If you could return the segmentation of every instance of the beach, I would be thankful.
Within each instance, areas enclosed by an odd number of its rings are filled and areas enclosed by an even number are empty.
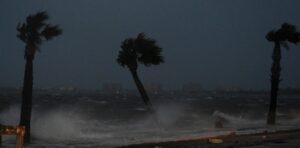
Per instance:
[[[203,137],[205,136],[196,137],[198,136],[192,137],[188,137],[176,140],[170,141],[159,142],[149,143],[136,144],[118,147],[121,148],[298,148],[300,145],[300,130],[298,129],[296,130],[286,130],[271,132],[265,131],[265,132],[246,134],[237,134],[234,132],[229,133],[224,135]]]

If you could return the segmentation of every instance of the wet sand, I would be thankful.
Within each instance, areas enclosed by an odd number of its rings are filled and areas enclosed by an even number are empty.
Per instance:
[[[273,132],[267,132],[267,131],[259,133],[245,134],[236,134],[234,131],[228,134],[216,136],[200,137],[193,137],[179,138],[178,140],[158,142],[150,143],[146,143],[136,144],[118,147],[121,148],[300,148],[300,129],[295,130],[285,130]]]

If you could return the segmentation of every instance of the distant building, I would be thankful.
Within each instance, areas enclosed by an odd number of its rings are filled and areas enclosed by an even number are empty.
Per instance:
[[[185,93],[190,94],[194,94],[203,92],[203,88],[201,84],[197,83],[186,83],[182,85],[182,92]]]
[[[77,89],[75,87],[71,86],[61,86],[63,87],[59,87],[58,90],[61,91],[76,91]]]
[[[121,83],[104,83],[102,87],[102,91],[103,93],[112,94],[121,94],[123,92],[123,88]]]
[[[162,84],[156,83],[146,83],[144,86],[146,90],[149,94],[161,94],[163,92],[163,88]]]
[[[219,87],[215,88],[215,91],[223,92],[221,91],[226,92],[238,92],[244,90],[242,88],[235,86],[217,86]]]

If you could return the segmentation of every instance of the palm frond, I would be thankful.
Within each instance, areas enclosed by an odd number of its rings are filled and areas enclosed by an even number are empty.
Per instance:
[[[272,30],[273,31],[268,32],[266,36],[266,38],[267,40],[272,42],[276,40],[277,36],[276,31]]]
[[[126,39],[123,41],[121,46],[122,50],[120,52],[119,50],[119,55],[117,61],[121,66],[136,67],[137,67],[137,62],[138,62],[146,66],[157,65],[164,62],[164,58],[161,54],[162,50],[157,44],[155,40],[147,37],[144,33],[139,33],[136,38],[130,38]]]
[[[18,34],[17,35],[18,38],[25,43],[26,43],[27,39],[27,33],[28,31],[25,23],[24,22],[21,26],[20,22],[17,27]]]
[[[25,53],[25,57],[32,56],[34,57],[35,51],[39,51],[39,47],[42,43],[44,37],[47,40],[49,40],[56,36],[60,35],[62,32],[61,28],[60,30],[57,25],[52,26],[52,25],[46,23],[46,22],[49,18],[49,17],[47,13],[48,12],[42,11],[35,14],[31,15],[30,15],[26,18],[26,22],[22,24],[19,23],[17,27],[17,33],[18,31],[17,37],[22,41],[26,43]]]
[[[292,43],[296,44],[300,42],[300,33],[298,32],[296,32],[292,34],[288,37],[288,41]]]
[[[158,46],[155,40],[147,37],[144,33],[139,33],[136,40],[136,49],[139,55],[138,60],[138,61],[146,66],[157,65],[164,62],[164,59],[162,55],[161,56],[162,48]]]
[[[282,24],[281,29],[277,32],[284,38],[282,39],[290,42],[296,44],[300,41],[300,34],[297,30],[296,26],[286,23]]]
[[[37,31],[41,29],[46,25],[45,21],[49,19],[49,17],[47,13],[48,12],[43,11],[41,12],[39,12],[34,15],[31,15],[27,17],[27,23],[32,29],[37,30]]]
[[[291,34],[295,32],[296,32],[296,27],[295,26],[288,23],[283,23],[285,24],[282,24],[280,31],[282,31],[282,33],[287,34]]]
[[[46,11],[41,11],[37,13],[34,15],[36,21],[39,22],[43,22],[49,19],[49,16]]]
[[[134,39],[130,38],[129,39],[125,39],[122,43],[121,46],[122,50],[119,51],[119,55],[118,56],[117,61],[121,66],[126,67],[124,66],[132,67],[136,67],[137,65],[137,54],[135,50],[134,49]]]
[[[51,40],[52,38],[62,34],[62,30],[60,29],[58,25],[52,26],[48,24],[47,24],[41,33],[42,36],[47,40]]]
[[[151,46],[153,47],[144,48],[144,50],[141,50],[140,55],[138,59],[138,61],[146,66],[156,65],[160,65],[159,64],[164,62],[163,57],[161,54],[162,50],[160,47],[156,46]]]
[[[299,42],[300,42],[300,34],[297,30],[296,26],[292,25],[288,23],[284,23],[280,26],[282,27],[276,31],[273,30],[269,32],[266,36],[266,38],[268,41],[277,42],[281,42],[281,44],[286,47],[288,47],[287,44],[282,44],[282,43],[286,41],[296,44]]]

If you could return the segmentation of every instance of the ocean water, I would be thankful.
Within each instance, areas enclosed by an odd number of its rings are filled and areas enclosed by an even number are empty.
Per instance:
[[[43,94],[36,97],[33,110],[32,123],[32,133],[33,139],[31,144],[26,146],[34,148],[47,147],[52,148],[75,147],[113,147],[137,143],[181,139],[185,137],[200,136],[208,136],[224,134],[234,131],[241,134],[270,130],[295,129],[300,128],[300,117],[297,106],[295,106],[295,100],[291,101],[293,105],[292,106],[288,100],[279,105],[278,114],[278,125],[270,127],[266,126],[265,121],[267,109],[266,103],[251,99],[241,100],[243,98],[232,99],[228,100],[211,98],[207,99],[203,98],[174,98],[162,96],[157,96],[153,102],[154,114],[148,111],[138,96],[111,96],[89,95]],[[19,119],[20,105],[15,101],[2,109],[0,115],[0,122],[9,125],[17,125]],[[3,136],[4,147],[14,147],[15,140],[13,136]],[[222,119],[223,128],[215,128],[215,121]]]

